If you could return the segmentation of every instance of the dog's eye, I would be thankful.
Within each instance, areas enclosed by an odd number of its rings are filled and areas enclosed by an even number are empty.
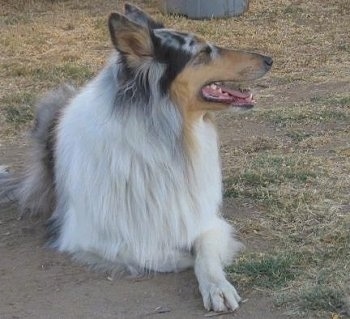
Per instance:
[[[195,65],[205,64],[210,62],[211,58],[210,53],[211,55],[212,49],[208,46],[207,46],[203,48],[195,55],[193,62],[194,66]]]
[[[205,46],[207,47],[202,48],[199,53],[200,54],[205,54],[210,55],[212,51],[212,50],[210,46]]]

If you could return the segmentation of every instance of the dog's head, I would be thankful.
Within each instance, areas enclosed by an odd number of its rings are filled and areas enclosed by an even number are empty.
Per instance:
[[[269,71],[272,65],[272,58],[263,55],[241,51],[221,48],[209,43],[194,34],[179,32],[165,28],[162,24],[155,21],[139,8],[126,3],[125,8],[125,15],[117,13],[112,13],[109,18],[109,28],[112,41],[116,49],[120,54],[128,72],[131,77],[141,76],[143,82],[154,80],[158,82],[157,90],[163,95],[169,96],[171,100],[186,111],[202,112],[232,108],[244,109],[253,107],[255,101],[250,91],[239,89],[238,85],[242,82],[254,80],[259,78]],[[154,72],[158,76],[152,76]]]

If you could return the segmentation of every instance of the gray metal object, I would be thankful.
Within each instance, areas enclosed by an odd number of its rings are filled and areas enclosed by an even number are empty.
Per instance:
[[[167,13],[178,14],[184,15],[190,18],[197,19],[207,19],[219,17],[227,17],[240,15],[248,9],[249,0],[162,0],[163,12]]]

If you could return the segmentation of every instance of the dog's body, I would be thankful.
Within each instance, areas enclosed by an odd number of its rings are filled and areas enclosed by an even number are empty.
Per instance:
[[[41,214],[53,210],[49,223],[50,245],[97,268],[126,269],[133,273],[148,271],[170,272],[193,267],[197,276],[205,307],[217,311],[237,308],[240,298],[231,284],[226,280],[223,267],[231,262],[234,255],[241,245],[233,238],[233,228],[219,215],[222,197],[220,164],[217,133],[209,112],[234,106],[242,108],[253,104],[251,95],[222,87],[212,83],[219,80],[250,80],[263,75],[271,66],[273,60],[260,55],[218,48],[193,35],[165,29],[136,7],[126,5],[126,17],[116,13],[111,15],[109,22],[112,41],[117,51],[103,71],[78,93],[67,86],[53,93],[44,100],[38,110],[34,135],[36,147],[27,175],[18,179],[2,175],[0,196],[13,193],[23,210]]]

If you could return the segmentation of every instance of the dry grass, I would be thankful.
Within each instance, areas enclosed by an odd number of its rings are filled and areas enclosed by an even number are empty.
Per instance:
[[[244,121],[263,129],[258,135],[241,136],[244,141],[234,149],[223,147],[226,197],[234,197],[239,206],[259,212],[254,220],[242,216],[236,222],[242,234],[270,241],[274,249],[244,254],[231,270],[239,285],[247,289],[263,287],[277,296],[277,303],[287,307],[292,315],[330,317],[332,312],[344,317],[350,312],[348,303],[350,282],[350,212],[349,198],[350,188],[350,97],[349,93],[350,69],[350,2],[346,0],[323,1],[251,0],[250,9],[244,16],[226,20],[192,21],[183,17],[165,16],[159,13],[156,1],[135,1],[171,27],[197,33],[221,46],[258,50],[272,55],[275,61],[273,72],[262,82],[267,88],[260,96],[263,107],[255,113],[229,119],[237,128]],[[122,7],[122,2],[105,0],[87,1],[70,0],[60,1],[37,0],[25,1],[3,2],[0,18],[1,35],[0,96],[0,140],[16,139],[20,133],[26,130],[31,120],[35,96],[62,82],[83,83],[102,66],[109,54],[111,47],[106,26],[106,18],[109,12]],[[339,83],[343,83],[344,91],[335,93]],[[287,89],[298,88],[292,92]]]
[[[349,310],[350,278],[349,274],[350,260],[350,207],[349,203],[350,181],[350,170],[349,119],[350,113],[349,92],[335,95],[327,94],[291,104],[277,105],[272,109],[262,109],[249,117],[249,121],[260,124],[262,122],[274,131],[259,132],[260,136],[250,136],[247,141],[225,156],[229,163],[225,168],[225,196],[232,198],[242,207],[249,207],[251,211],[257,211],[253,221],[243,217],[236,223],[246,237],[256,237],[274,244],[272,249],[259,253],[248,252],[242,256],[231,270],[233,277],[243,288],[248,286],[259,289],[266,289],[276,296],[276,305],[287,306],[289,314],[305,317],[313,315],[324,319],[332,313],[337,313],[343,317],[350,316]],[[281,267],[271,273],[265,271],[270,262],[272,267]],[[287,268],[283,261],[287,258],[289,262]],[[266,282],[272,283],[273,287],[266,285]],[[252,264],[255,268],[255,273],[252,272]]]

